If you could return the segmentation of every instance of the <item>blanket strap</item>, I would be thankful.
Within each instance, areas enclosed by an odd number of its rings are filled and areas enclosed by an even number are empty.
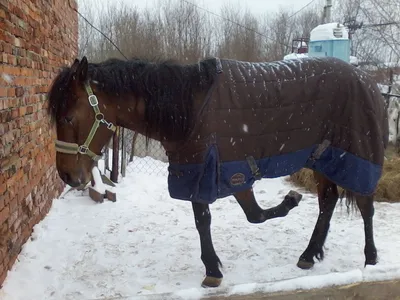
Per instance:
[[[260,171],[255,160],[253,156],[247,156],[246,159],[249,165],[252,172],[252,174],[256,180],[258,180],[262,178]]]
[[[315,151],[313,153],[311,157],[311,160],[316,161],[314,160],[319,159],[323,152],[330,146],[331,142],[327,140],[325,140],[320,144],[319,144]]]

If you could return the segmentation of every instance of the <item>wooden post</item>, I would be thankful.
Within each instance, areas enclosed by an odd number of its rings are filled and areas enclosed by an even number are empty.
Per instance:
[[[125,136],[125,132],[124,128],[121,128],[121,152],[122,150],[121,159],[121,174],[124,178],[126,175],[126,153]]]
[[[400,138],[399,134],[400,128],[399,123],[400,125],[400,111],[398,111],[398,113],[396,125],[396,132],[397,136],[395,142],[395,149],[397,150],[397,154],[400,154]],[[399,98],[394,101],[396,101],[400,98]]]
[[[107,174],[107,170],[109,170],[109,151],[110,141],[105,145],[104,158],[104,172],[105,176]]]
[[[131,151],[130,155],[129,162],[132,162],[134,157],[134,153],[135,145],[138,134],[139,133],[135,131],[135,132],[132,139],[131,146]]]
[[[119,128],[118,126],[113,136],[113,147],[112,164],[112,168],[110,176],[111,182],[112,180],[115,184],[116,183],[118,182],[119,168],[119,162],[118,164],[119,158]]]
[[[388,108],[390,104],[390,93],[391,95],[394,79],[393,69],[391,67],[389,70],[389,79],[388,92],[385,98],[386,102],[386,113],[388,113]]]

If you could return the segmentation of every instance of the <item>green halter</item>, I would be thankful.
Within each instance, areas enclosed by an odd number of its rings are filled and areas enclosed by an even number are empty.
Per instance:
[[[101,123],[105,124],[109,130],[115,132],[116,126],[111,123],[106,121],[98,106],[98,100],[96,96],[93,92],[88,82],[85,82],[85,88],[88,95],[88,100],[90,105],[92,106],[95,113],[95,119],[91,129],[83,145],[79,145],[75,143],[64,142],[59,140],[55,140],[55,147],[57,152],[68,154],[79,154],[87,155],[96,162],[101,158],[101,155],[98,155],[89,149],[89,146],[96,133],[97,130]]]

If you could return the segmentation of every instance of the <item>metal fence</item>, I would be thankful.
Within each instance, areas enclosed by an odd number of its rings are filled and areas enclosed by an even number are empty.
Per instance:
[[[159,141],[150,139],[147,148],[146,145],[146,141],[145,136],[133,131],[126,129],[121,130],[119,139],[121,154],[121,172],[124,177],[126,171],[137,172],[158,175],[165,173],[165,166],[156,162],[158,161],[167,163],[168,159],[164,149]],[[152,158],[145,160],[137,158],[147,158]]]
[[[137,132],[124,128],[118,127],[111,141],[105,148],[104,155],[105,163],[103,172],[110,175],[110,179],[114,182],[118,182],[118,178],[120,175],[124,178],[128,172],[138,172],[153,175],[164,175],[167,171],[166,165],[161,163],[167,163],[168,161],[165,151],[160,142],[150,139],[147,148],[145,137]]]

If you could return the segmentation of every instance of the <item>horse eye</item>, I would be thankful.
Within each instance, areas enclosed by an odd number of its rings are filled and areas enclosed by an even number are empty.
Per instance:
[[[71,124],[72,124],[73,117],[71,116],[66,116],[64,119],[65,122]]]

